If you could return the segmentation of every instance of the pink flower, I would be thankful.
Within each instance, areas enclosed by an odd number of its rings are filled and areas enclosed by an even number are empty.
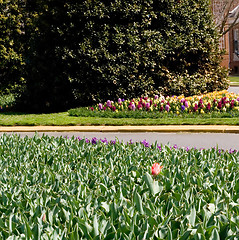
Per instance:
[[[168,113],[169,111],[170,105],[169,107],[168,103],[165,107],[165,109]]]
[[[152,175],[154,176],[158,175],[161,171],[161,170],[163,167],[164,166],[160,166],[159,163],[154,163],[152,166]]]
[[[122,102],[121,98],[119,98],[118,101],[119,104],[123,103]]]
[[[150,107],[150,103],[148,101],[146,104],[146,109],[149,109]]]
[[[46,214],[44,213],[42,217],[42,221],[45,222],[46,220]]]
[[[98,106],[100,111],[101,110],[103,109],[103,104],[101,103],[100,102]]]
[[[155,94],[154,99],[158,99],[159,97],[160,96],[156,95]]]
[[[107,100],[107,107],[111,107],[111,101],[109,100]]]

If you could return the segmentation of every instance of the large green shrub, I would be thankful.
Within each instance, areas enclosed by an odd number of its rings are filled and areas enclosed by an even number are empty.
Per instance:
[[[6,92],[10,90],[16,90],[24,81],[22,69],[24,64],[23,53],[23,46],[24,24],[23,15],[20,10],[24,4],[22,0],[1,0],[0,3],[0,92]]]
[[[22,107],[26,110],[31,111],[43,112],[44,111],[62,111],[68,108],[72,103],[72,91],[70,87],[70,82],[68,78],[71,73],[66,71],[67,64],[64,60],[64,56],[65,44],[71,44],[65,42],[61,27],[66,24],[70,26],[71,25],[66,23],[67,12],[64,12],[64,1],[54,1],[50,0],[46,1],[36,0],[38,1],[27,1],[26,8],[30,23],[26,27],[26,47],[25,52],[26,70],[25,74],[26,78],[26,83],[25,90],[20,102]],[[69,34],[68,29],[64,30],[64,34]]]
[[[168,0],[154,0],[142,1],[116,0],[112,1],[102,0],[93,1],[89,0],[81,1],[37,0],[35,1],[26,1],[25,18],[29,20],[31,24],[25,24],[24,44],[25,48],[24,53],[26,88],[22,100],[27,109],[37,111],[46,111],[62,110],[74,104],[87,105],[95,101],[102,101],[119,97],[124,97],[128,98],[160,92],[164,94],[182,94],[189,95],[228,88],[228,84],[226,80],[227,72],[220,67],[221,54],[218,48],[218,39],[207,0],[172,1]]]
[[[77,96],[85,101],[100,100],[119,97],[132,97],[159,91],[165,94],[183,94],[188,95],[228,88],[226,80],[227,74],[220,66],[221,56],[218,46],[218,37],[213,23],[208,1],[203,0],[175,1],[160,0],[156,1],[118,1],[84,1],[79,7],[79,11],[71,12],[71,17],[78,15],[80,20],[79,24],[74,25],[74,40],[78,43],[77,47],[68,49],[66,57],[75,63],[69,67],[76,66],[71,75],[72,81],[79,84],[76,90]]]

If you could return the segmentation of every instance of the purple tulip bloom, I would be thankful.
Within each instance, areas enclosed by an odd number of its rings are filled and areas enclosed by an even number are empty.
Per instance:
[[[165,109],[168,113],[169,111],[170,105],[169,107],[168,103],[165,107]]]
[[[129,145],[130,143],[130,145],[134,143],[131,138],[128,143]]]
[[[107,107],[111,107],[111,101],[109,100],[107,100]]]
[[[98,106],[100,111],[101,110],[103,109],[103,104],[101,103],[100,102]]]
[[[188,107],[188,102],[186,101],[185,100],[184,104],[187,109]]]
[[[111,139],[110,144],[115,145],[116,144],[116,140],[112,140]]]
[[[146,147],[150,147],[149,141],[148,143],[146,140],[142,140],[144,141],[141,141],[141,145],[142,144]]]
[[[186,110],[185,109],[185,106],[183,104],[181,107],[182,111]]]
[[[105,137],[104,139],[100,139],[101,142],[106,144],[107,145],[108,145],[108,141]]]
[[[91,142],[93,145],[97,144],[98,139],[95,137],[93,137],[91,141]]]
[[[159,150],[160,152],[162,149],[161,145],[157,145],[157,147]]]

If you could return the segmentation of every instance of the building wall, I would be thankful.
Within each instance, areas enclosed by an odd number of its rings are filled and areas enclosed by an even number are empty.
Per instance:
[[[225,54],[221,65],[231,69],[231,73],[239,73],[239,43],[239,27],[235,27],[231,30],[220,39],[220,43],[219,47],[225,50]],[[224,9],[225,4],[230,2],[233,1],[230,8],[230,12],[232,10],[239,5],[239,0],[212,0],[212,10],[215,17],[216,24],[223,20],[223,16],[222,9]],[[237,51],[238,48],[238,53]]]
[[[230,55],[229,64],[231,71],[232,74],[238,74],[239,72],[239,27],[235,27],[229,32],[230,44]]]

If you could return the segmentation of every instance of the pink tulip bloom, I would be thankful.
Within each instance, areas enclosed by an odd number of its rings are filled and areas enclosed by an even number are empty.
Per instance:
[[[160,166],[159,163],[154,163],[152,166],[152,175],[154,176],[158,175],[161,171],[161,170],[163,167],[164,166]]]
[[[111,107],[111,101],[109,100],[107,100],[107,107]]]
[[[100,102],[98,106],[100,111],[101,110],[103,109],[103,104],[101,103]]]
[[[169,112],[170,106],[168,104],[165,106],[165,110],[168,112]]]
[[[185,100],[184,104],[187,109],[189,106],[187,101]]]

